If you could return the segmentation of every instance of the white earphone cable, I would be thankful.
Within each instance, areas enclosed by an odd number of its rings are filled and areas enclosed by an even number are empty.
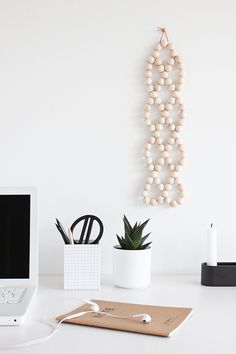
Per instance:
[[[50,325],[52,324],[47,323],[48,326],[52,326],[53,328],[52,332],[49,335],[29,341],[17,344],[10,345],[4,346],[0,346],[0,351],[3,350],[9,350],[23,348],[27,347],[46,342],[54,336],[54,335],[58,330],[61,325],[64,321],[82,316],[89,313],[94,313],[103,315],[115,318],[125,319],[129,319],[141,317],[143,322],[146,323],[151,321],[151,317],[147,314],[138,314],[127,317],[120,316],[111,314],[106,312],[100,311],[99,307],[97,304],[90,301],[85,300],[84,302],[90,304],[92,309],[90,310],[77,313],[70,315],[65,317],[61,320],[54,326]]]

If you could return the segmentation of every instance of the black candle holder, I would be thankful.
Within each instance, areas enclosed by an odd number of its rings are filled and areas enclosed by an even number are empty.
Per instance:
[[[208,266],[206,262],[201,264],[201,284],[207,286],[236,286],[236,263],[234,262],[221,262],[217,263],[217,266]]]

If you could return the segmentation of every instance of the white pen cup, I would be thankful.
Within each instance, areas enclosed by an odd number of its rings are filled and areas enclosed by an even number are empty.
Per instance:
[[[100,244],[65,244],[64,247],[64,290],[85,290],[100,289]]]

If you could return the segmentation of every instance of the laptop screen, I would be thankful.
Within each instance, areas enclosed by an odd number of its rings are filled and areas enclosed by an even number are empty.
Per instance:
[[[30,250],[30,195],[0,195],[0,279],[14,279],[29,278]]]

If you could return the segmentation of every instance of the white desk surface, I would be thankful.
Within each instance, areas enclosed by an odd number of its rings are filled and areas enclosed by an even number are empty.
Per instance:
[[[25,324],[17,327],[0,327],[0,345],[14,344],[49,334],[51,329],[42,323],[42,317],[49,319],[68,311],[80,305],[79,299],[90,299],[94,298],[137,303],[171,306],[194,307],[194,315],[175,334],[172,338],[165,338],[87,327],[63,324],[57,333],[48,342],[27,348],[12,350],[7,353],[32,354],[59,354],[64,353],[75,354],[147,354],[157,353],[164,354],[236,354],[236,334],[235,330],[236,316],[236,288],[217,288],[200,286],[200,276],[182,275],[167,275],[163,276],[153,276],[152,285],[146,289],[137,290],[114,287],[109,276],[103,279],[101,289],[97,291],[63,291],[63,278],[59,276],[40,276],[39,289],[33,301]]]

